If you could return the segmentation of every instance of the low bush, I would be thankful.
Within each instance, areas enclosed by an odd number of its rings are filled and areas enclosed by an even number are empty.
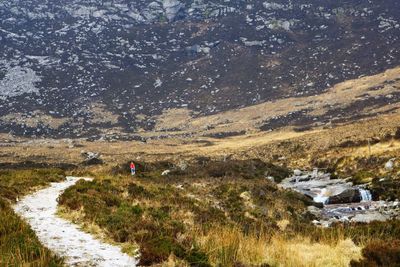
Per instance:
[[[86,219],[106,230],[114,241],[121,243],[128,242],[135,242],[140,244],[140,252],[141,256],[140,261],[140,265],[148,265],[165,261],[172,254],[189,262],[193,260],[199,260],[201,253],[199,252],[194,253],[192,247],[178,241],[178,236],[186,231],[185,227],[181,222],[173,219],[172,212],[177,210],[177,205],[183,205],[188,202],[185,198],[181,196],[169,186],[163,188],[151,189],[145,187],[131,182],[129,178],[124,180],[104,181],[80,181],[74,186],[67,189],[59,199],[59,203],[71,209],[78,210],[83,210]],[[136,200],[148,201],[151,196],[153,203],[158,205],[140,204],[131,204]],[[202,264],[208,263],[203,257]]]
[[[373,179],[372,183],[370,187],[371,192],[380,199],[382,200],[386,200],[393,201],[397,199],[400,199],[400,178],[394,179],[390,177],[389,177],[382,180],[379,178]]]
[[[361,170],[357,172],[352,176],[351,182],[352,180],[353,184],[364,184],[371,181],[374,177],[374,174],[368,171],[364,170]]]
[[[184,177],[187,178],[199,178],[210,177],[215,178],[230,177],[238,179],[250,179],[263,178],[267,176],[272,176],[278,182],[290,175],[290,172],[287,168],[264,162],[258,159],[244,160],[235,160],[217,161],[206,158],[198,158],[195,162],[184,163],[185,167],[179,166],[170,162],[165,161],[152,163],[136,162],[137,173],[136,177],[143,178],[149,178],[154,181],[162,178],[161,173],[165,170],[170,170],[169,174],[166,176],[171,180]],[[122,165],[113,167],[111,171],[112,176],[120,174],[125,175],[129,174],[129,162]]]
[[[363,248],[362,253],[363,259],[359,261],[352,261],[351,264],[352,267],[357,267],[372,266],[370,267],[379,266],[400,266],[400,240],[385,241],[383,240],[375,240],[370,242]]]
[[[260,266],[275,265],[281,261],[289,264],[302,263],[301,258],[309,252],[301,253],[295,250],[297,246],[304,245],[304,249],[333,249],[336,255],[346,252],[344,256],[338,258],[335,262],[346,263],[360,255],[360,246],[367,243],[372,239],[392,239],[400,234],[399,221],[393,221],[384,223],[335,225],[330,228],[317,228],[310,222],[316,218],[307,212],[307,205],[313,205],[312,200],[294,191],[283,190],[264,176],[284,177],[289,174],[285,168],[280,169],[260,161],[242,161],[228,160],[224,162],[214,162],[207,158],[202,158],[195,164],[191,163],[174,165],[169,163],[142,164],[135,177],[130,176],[128,170],[93,181],[80,181],[74,186],[66,190],[60,198],[60,203],[68,208],[82,212],[84,221],[97,225],[115,241],[132,245],[137,244],[140,248],[140,265],[158,264],[173,259],[191,266]],[[318,251],[310,255],[323,259],[307,259],[308,264],[327,263],[331,254]],[[272,239],[277,244],[288,246],[280,252],[268,245]],[[168,168],[172,172],[162,177],[161,172]],[[274,254],[264,253],[269,248]],[[289,258],[295,252],[297,253],[293,259]],[[273,257],[269,262],[266,255]],[[353,249],[347,253],[346,248]]]
[[[14,201],[19,196],[21,196],[32,190],[32,188],[40,186],[45,186],[52,182],[61,181],[64,177],[64,171],[60,169],[28,169],[18,170],[6,169],[4,170],[0,170],[0,197]]]

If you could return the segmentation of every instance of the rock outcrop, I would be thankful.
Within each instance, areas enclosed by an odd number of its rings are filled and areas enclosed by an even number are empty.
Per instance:
[[[340,222],[344,223],[349,222],[363,222],[368,223],[374,221],[381,221],[393,219],[400,217],[400,205],[398,201],[373,201],[371,192],[361,185],[355,185],[342,179],[331,179],[330,174],[317,171],[309,172],[295,170],[294,175],[283,180],[280,184],[281,188],[292,189],[309,197],[321,206],[315,205],[308,207],[308,211],[319,219],[313,221],[313,223],[320,226],[327,227],[334,223]]]
[[[347,203],[360,202],[362,198],[361,199],[361,195],[359,189],[351,188],[352,189],[347,189],[338,195],[330,196],[327,201],[327,204],[343,204]]]
[[[86,158],[85,159],[82,163],[84,165],[96,165],[103,164],[103,160],[100,158],[100,154],[99,153],[89,152],[82,152],[81,155]]]

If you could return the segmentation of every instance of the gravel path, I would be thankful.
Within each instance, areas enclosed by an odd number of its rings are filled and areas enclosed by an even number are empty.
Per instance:
[[[57,206],[57,199],[62,192],[67,188],[73,185],[79,180],[84,178],[68,177],[65,181],[58,183],[52,183],[50,187],[46,188],[24,198],[14,206],[14,210],[21,216],[26,219],[42,243],[58,255],[65,258],[67,265],[74,266],[111,266],[116,267],[123,266],[125,267],[137,265],[137,260],[122,252],[120,248],[118,247],[103,243],[90,235],[79,230],[77,226],[67,221],[56,216]]]

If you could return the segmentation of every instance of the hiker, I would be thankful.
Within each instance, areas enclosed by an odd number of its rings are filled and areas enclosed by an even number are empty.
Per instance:
[[[131,175],[134,176],[136,172],[136,168],[134,163],[132,162],[130,163]]]

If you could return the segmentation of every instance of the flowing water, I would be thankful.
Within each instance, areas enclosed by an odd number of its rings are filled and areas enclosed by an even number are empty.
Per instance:
[[[361,202],[372,201],[372,195],[370,191],[365,189],[359,189],[359,191],[361,195]]]
[[[302,172],[297,170],[294,176],[284,179],[279,185],[286,189],[292,189],[305,195],[311,198],[314,202],[323,204],[323,208],[318,208],[314,206],[309,206],[309,211],[315,215],[318,219],[313,223],[324,226],[328,226],[335,222],[360,222],[383,221],[399,217],[400,202],[396,201],[389,202],[387,201],[374,201],[371,192],[363,186],[357,186],[345,180],[339,179],[332,179],[329,173],[320,172],[316,169],[311,172]]]

